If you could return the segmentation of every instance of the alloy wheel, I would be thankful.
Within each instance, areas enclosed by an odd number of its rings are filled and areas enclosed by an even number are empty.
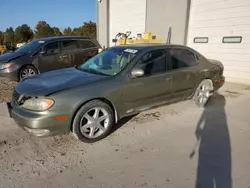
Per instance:
[[[92,139],[100,136],[104,133],[105,133],[108,128],[110,120],[110,117],[106,109],[99,107],[95,107],[97,108],[92,108],[83,115],[80,121],[80,130],[83,135],[88,138]]]
[[[22,79],[28,76],[32,76],[36,74],[35,70],[34,70],[31,68],[25,68],[25,69],[21,71],[21,77]]]
[[[203,84],[199,87],[199,88],[197,92],[197,98],[199,105],[204,106],[207,102],[209,98],[211,95],[211,91],[212,89],[210,83],[205,83]]]

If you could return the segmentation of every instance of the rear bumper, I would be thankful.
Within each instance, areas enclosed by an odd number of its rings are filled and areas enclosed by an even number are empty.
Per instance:
[[[216,91],[222,87],[225,83],[225,78],[223,75],[220,79],[216,80],[215,79],[214,86],[214,91]]]
[[[63,121],[55,120],[55,118],[54,117],[62,113],[58,112],[60,113],[55,112],[39,113],[29,111],[17,106],[17,105],[8,102],[7,105],[8,111],[11,118],[24,130],[29,133],[38,137],[43,137],[48,136],[65,133],[70,131],[70,121],[68,117],[68,119]]]

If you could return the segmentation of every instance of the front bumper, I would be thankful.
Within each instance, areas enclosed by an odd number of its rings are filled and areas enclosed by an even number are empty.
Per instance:
[[[55,117],[63,114],[60,112],[51,111],[43,112],[34,112],[26,110],[17,105],[13,102],[8,102],[7,105],[10,117],[22,128],[27,132],[38,137],[50,136],[53,135],[65,133],[70,131],[70,124],[71,126],[70,118],[68,118],[64,120],[56,120]]]
[[[18,76],[19,78],[18,74],[19,76],[19,68],[18,66],[14,66],[12,67],[0,70],[0,78],[5,80],[12,81],[17,81],[19,80]]]

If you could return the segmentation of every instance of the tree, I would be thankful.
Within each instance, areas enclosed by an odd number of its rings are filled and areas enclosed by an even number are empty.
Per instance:
[[[75,36],[80,36],[80,33],[79,28],[74,28],[72,31],[72,35]]]
[[[54,31],[54,35],[57,36],[62,36],[62,34],[59,28],[57,27],[52,27],[53,31]]]
[[[8,27],[10,28],[7,28],[4,36],[4,41],[6,42],[10,42],[14,44],[15,42],[15,35],[14,31],[12,27]]]
[[[1,30],[0,33],[0,45],[4,40],[4,34]]]
[[[72,34],[72,30],[69,26],[68,28],[65,28],[63,32],[63,35],[67,36],[71,36]]]
[[[38,21],[38,22],[35,28],[35,38],[39,38],[52,36],[56,35],[54,33],[53,27],[52,29],[51,27],[47,22],[43,21]]]
[[[87,36],[91,37],[96,38],[96,23],[91,21],[87,22],[85,22],[82,24],[84,25],[78,28],[77,29],[75,32],[77,35],[83,36]]]
[[[18,26],[15,30],[15,35],[16,39],[15,37],[16,42],[27,42],[31,39],[33,38],[33,32],[31,28],[26,24],[22,24],[24,25]]]

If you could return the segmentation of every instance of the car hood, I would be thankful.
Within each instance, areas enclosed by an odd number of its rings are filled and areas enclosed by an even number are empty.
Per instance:
[[[95,82],[99,80],[101,80],[109,78],[110,77],[99,75],[93,74],[81,71],[73,67],[71,68],[61,69],[59,70],[46,72],[39,75],[29,77],[23,80],[19,83],[16,86],[15,90],[22,95],[37,96],[45,96],[53,93],[72,88]]]
[[[15,52],[11,52],[9,53],[5,53],[7,54],[0,55],[0,63],[6,63],[17,58],[24,56],[26,54]]]

